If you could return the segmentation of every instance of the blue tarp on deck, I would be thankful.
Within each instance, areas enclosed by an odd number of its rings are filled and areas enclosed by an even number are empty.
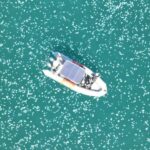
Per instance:
[[[85,72],[83,68],[82,68],[76,64],[70,61],[66,61],[64,64],[64,65],[61,71],[60,72],[61,75],[65,78],[75,83],[75,84],[79,84],[84,77],[85,76]]]

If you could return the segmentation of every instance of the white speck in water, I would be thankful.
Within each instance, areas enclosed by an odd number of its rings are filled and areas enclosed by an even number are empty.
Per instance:
[[[147,138],[147,142],[150,142],[150,138]]]
[[[0,43],[0,47],[4,46],[2,45],[4,44]]]

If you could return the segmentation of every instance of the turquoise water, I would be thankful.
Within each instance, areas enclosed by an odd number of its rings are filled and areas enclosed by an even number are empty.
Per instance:
[[[150,76],[150,1],[146,0],[119,1],[115,0],[114,1],[108,0],[104,1],[96,0],[87,0],[83,1],[75,0],[62,1],[52,0],[32,0],[26,1],[20,0],[12,1],[10,0],[0,1],[0,75],[1,77],[0,90],[0,150],[22,150],[26,149],[37,150],[133,150],[148,150],[150,147],[150,131],[149,126],[150,122]],[[85,96],[74,92],[44,76],[42,70],[45,66],[51,50],[61,52],[87,66],[95,71],[100,73],[103,79],[107,83],[108,89],[108,93],[106,97],[96,98]]]

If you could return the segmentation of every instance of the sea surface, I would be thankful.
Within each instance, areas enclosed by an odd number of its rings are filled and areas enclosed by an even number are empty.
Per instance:
[[[0,3],[0,150],[150,150],[150,0],[1,0]],[[100,73],[108,88],[108,94],[104,97],[97,98],[85,96],[74,92],[44,76],[42,69],[46,67],[46,64],[49,59],[51,51],[58,51],[85,65],[94,71]]]

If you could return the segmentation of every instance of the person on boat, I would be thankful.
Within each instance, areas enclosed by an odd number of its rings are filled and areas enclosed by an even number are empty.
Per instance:
[[[54,70],[58,67],[60,63],[56,60],[54,61],[53,62],[52,69]]]
[[[84,86],[89,89],[91,85],[91,81],[89,80],[91,80],[89,75],[86,75],[85,80]]]
[[[58,53],[57,56],[56,56],[54,61],[53,62],[52,66],[52,70],[56,72],[59,67],[63,64],[64,60],[62,57],[60,53]]]
[[[58,53],[56,59],[58,61],[61,63],[64,61],[60,53]]]

